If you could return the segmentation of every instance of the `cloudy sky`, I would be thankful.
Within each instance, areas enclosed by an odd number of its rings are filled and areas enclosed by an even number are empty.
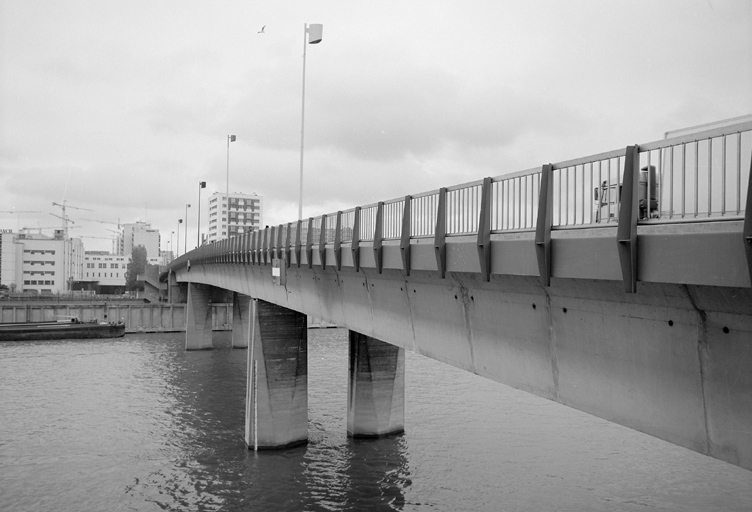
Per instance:
[[[236,134],[229,153],[229,187],[231,191],[263,195],[266,225],[297,220],[300,155],[303,24],[323,23],[323,42],[307,46],[306,75],[304,213],[306,217],[516,171],[662,138],[665,131],[752,113],[752,0],[609,1],[593,0],[343,1],[65,0],[0,0],[0,228],[59,226],[61,209],[52,202],[69,204],[68,212],[88,250],[108,250],[114,225],[90,221],[122,222],[147,221],[161,231],[164,250],[188,203],[188,249],[196,244],[198,181],[206,181],[201,210],[204,233],[207,225],[206,197],[227,188],[227,134]],[[181,254],[186,235],[181,227]]]

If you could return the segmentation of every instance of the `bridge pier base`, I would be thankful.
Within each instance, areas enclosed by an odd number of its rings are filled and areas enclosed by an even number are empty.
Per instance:
[[[308,443],[307,350],[307,315],[260,300],[254,300],[253,304],[251,342],[248,357],[248,377],[246,403],[246,423],[245,440],[249,449],[278,449]]]
[[[348,437],[375,437],[398,433],[404,431],[404,400],[405,356],[404,349],[353,331],[349,331],[349,377],[347,427]]]
[[[212,334],[212,309],[210,304],[211,290],[211,285],[188,283],[188,291],[186,325],[186,350],[204,350],[213,348]]]
[[[232,344],[232,348],[248,348],[251,330],[252,306],[252,298],[247,295],[235,292],[233,296]]]

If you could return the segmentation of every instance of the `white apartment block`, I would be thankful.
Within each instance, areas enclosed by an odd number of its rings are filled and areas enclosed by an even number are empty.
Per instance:
[[[250,195],[239,193],[229,194],[229,205],[227,199],[227,195],[223,193],[213,193],[208,200],[208,213],[209,219],[207,240],[209,243],[228,238],[235,235],[260,229],[263,225],[263,197],[255,194]]]
[[[18,234],[4,229],[0,235],[0,283],[14,289],[15,292],[28,292],[42,294],[66,293],[71,290],[71,284],[80,279],[84,258],[84,247],[81,238],[67,238],[63,229],[56,229],[53,236],[22,230]]]
[[[135,223],[122,224],[122,235],[119,240],[118,254],[126,257],[130,256],[134,248],[140,245],[146,249],[149,261],[159,258],[160,254],[160,234],[158,230],[152,229],[150,223],[140,221]]]

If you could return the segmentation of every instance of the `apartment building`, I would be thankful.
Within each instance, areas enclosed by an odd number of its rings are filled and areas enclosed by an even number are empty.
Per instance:
[[[207,241],[210,243],[242,233],[260,229],[263,225],[263,197],[255,194],[250,195],[239,193],[229,194],[229,202],[227,195],[223,193],[213,193],[208,200],[208,230]]]

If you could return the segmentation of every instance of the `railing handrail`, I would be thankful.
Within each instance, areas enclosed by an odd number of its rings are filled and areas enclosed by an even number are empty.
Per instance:
[[[370,211],[366,225],[371,228],[386,219],[375,220],[379,211],[384,218],[388,211],[389,218],[388,233],[379,234],[361,232],[364,220],[360,217],[357,241],[379,239],[377,244],[386,239],[406,239],[436,236],[430,222],[436,223],[436,210],[442,198],[451,193],[456,205],[446,205],[442,211],[455,223],[461,224],[463,228],[470,227],[470,231],[449,231],[448,224],[441,236],[466,235],[476,233],[481,229],[489,229],[495,232],[506,232],[535,231],[541,182],[540,176],[530,179],[526,178],[542,174],[543,167],[530,169],[462,183],[347,209],[304,219],[300,226],[300,230],[336,230],[353,229],[357,211]],[[552,187],[556,205],[549,205],[560,218],[550,227],[557,230],[572,228],[615,227],[615,221],[610,219],[598,219],[593,211],[588,211],[588,194],[592,195],[594,185],[599,191],[605,187],[616,187],[615,200],[608,191],[607,203],[614,204],[607,209],[618,215],[620,209],[623,166],[627,160],[628,148],[620,148],[609,151],[554,163],[547,167],[558,180],[554,184],[554,177],[547,186]],[[736,149],[738,153],[736,183],[742,183],[742,173],[749,173],[747,165],[741,167],[742,135],[752,131],[752,119],[740,122],[641,144],[633,147],[637,155],[645,154],[650,164],[651,152],[660,151],[659,158],[664,157],[664,150],[669,149],[673,167],[673,150],[693,143],[696,156],[700,144],[708,140],[708,188],[712,188],[711,164],[712,140],[737,134]],[[263,230],[246,244],[239,250],[234,249],[240,244],[225,243],[217,246],[203,246],[174,260],[169,266],[175,268],[185,265],[192,257],[219,262],[237,260],[234,256],[222,257],[229,252],[233,254],[247,250],[255,253],[251,259],[262,260],[259,239],[263,240],[263,246],[274,254],[281,254],[280,249],[290,250],[297,245],[293,236],[287,243],[281,235],[287,231],[287,223],[274,227],[274,239]],[[678,223],[691,221],[683,210],[681,215],[661,217],[663,197],[656,199],[660,209],[658,218],[651,218],[652,204],[648,199],[647,214],[639,221],[646,224]],[[745,210],[725,213],[726,204],[722,205],[723,217],[714,216],[715,210],[711,211],[712,192],[707,193],[708,212],[702,211],[702,218],[696,221],[726,221],[743,219]],[[694,217],[698,218],[697,199],[699,157],[685,157],[682,152],[680,173],[682,179],[686,179],[688,161],[694,164],[694,188]],[[349,241],[349,237],[343,240],[341,232],[335,235],[315,236],[312,245],[328,244]],[[647,178],[646,186],[660,186],[662,195],[665,177]],[[480,215],[498,215],[497,228],[491,228],[492,222],[480,222]],[[348,218],[348,224],[333,228],[337,215]],[[490,197],[495,184],[508,183],[503,187],[498,185],[500,198]],[[686,199],[685,183],[681,183],[682,202]],[[401,231],[409,226],[411,233],[404,236]],[[297,221],[289,226],[297,234]],[[596,198],[600,209],[605,208],[601,199]],[[412,203],[423,209],[419,211],[411,209]],[[481,208],[491,208],[492,212],[481,213]],[[672,180],[674,171],[672,166],[668,171]],[[668,185],[673,195],[673,180]],[[742,191],[736,190],[736,197],[741,197]],[[405,214],[410,215],[409,221],[404,221]],[[284,247],[276,247],[281,239]],[[723,139],[725,157],[726,139]],[[726,180],[725,162],[723,179]],[[415,221],[420,222],[420,226],[414,226]],[[327,223],[321,222],[324,218],[328,219]],[[641,165],[638,157],[637,168]],[[746,175],[747,184],[750,177]],[[489,198],[486,204],[486,194]]]

